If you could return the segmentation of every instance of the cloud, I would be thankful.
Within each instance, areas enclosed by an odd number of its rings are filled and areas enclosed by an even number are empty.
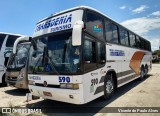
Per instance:
[[[155,11],[157,12],[154,12],[150,15],[156,16],[160,16],[160,11]]]
[[[144,12],[148,7],[149,9],[149,7],[145,5],[141,5],[141,6],[131,11],[134,13],[139,13]]]
[[[147,37],[147,38],[151,43],[152,51],[158,50],[159,48],[160,41],[160,37]],[[153,39],[150,39],[151,38]]]
[[[144,35],[148,32],[152,30],[159,29],[160,29],[160,17],[156,18],[146,17],[140,17],[142,18],[138,18],[127,20],[121,23],[121,24],[137,33],[141,35]]]
[[[124,10],[126,8],[125,4],[124,6],[121,6],[120,9]]]
[[[147,39],[151,42],[152,49],[153,51],[159,49],[159,45],[160,35],[149,35],[148,32],[155,30],[160,30],[160,17],[155,17],[157,18],[151,17],[139,17],[141,18],[137,18],[128,20],[122,22],[121,24],[134,32],[142,36]]]

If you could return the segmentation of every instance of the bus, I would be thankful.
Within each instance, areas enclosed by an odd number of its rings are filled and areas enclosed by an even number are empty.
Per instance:
[[[2,32],[0,32],[0,85],[1,83],[4,87],[6,85],[5,78],[6,66],[11,53],[12,53],[13,45],[16,39],[24,35],[10,33]]]
[[[82,6],[70,9],[52,15],[44,19],[39,21],[36,25],[32,40],[32,45],[30,49],[28,72],[29,88],[31,96],[43,97],[41,98],[65,102],[75,104],[84,104],[89,102],[97,98],[101,97],[107,99],[112,96],[116,89],[138,78],[142,79],[146,77],[147,73],[151,70],[152,66],[151,57],[152,57],[151,50],[151,46],[150,42],[137,34],[121,25],[97,10],[86,6]]]
[[[16,40],[14,45],[13,48],[13,53],[11,54],[9,59],[8,62],[6,69],[6,77],[5,79],[8,86],[17,87],[15,88],[24,89],[28,89],[28,79],[27,75],[28,63],[28,55],[30,47],[31,42],[30,41],[30,37],[24,36],[26,37],[21,37]]]

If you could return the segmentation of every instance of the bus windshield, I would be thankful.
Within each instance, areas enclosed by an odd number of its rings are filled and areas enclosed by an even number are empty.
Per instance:
[[[79,63],[80,59],[80,55],[79,50],[80,46],[72,46],[71,41],[71,32],[64,32],[66,33],[47,36],[39,37],[36,39],[35,40],[37,45],[37,49],[38,50],[34,51],[32,46],[30,51],[29,68],[29,73],[56,73],[60,74],[65,73],[65,74],[69,73],[75,73],[80,71],[80,65]]]
[[[28,53],[30,46],[30,44],[18,44],[18,45],[17,49],[16,54],[12,55],[12,57],[8,64],[7,68],[12,69],[18,69],[24,67],[28,58]]]

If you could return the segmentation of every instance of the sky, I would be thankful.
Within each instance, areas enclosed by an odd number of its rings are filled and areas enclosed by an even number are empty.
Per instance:
[[[117,22],[121,24],[135,32],[145,38],[151,42],[152,50],[153,51],[159,49],[160,39],[160,0],[0,0],[0,32],[16,33],[26,35],[32,36],[36,23],[40,20],[53,14],[66,9],[78,6],[84,5],[92,7],[102,12]]]

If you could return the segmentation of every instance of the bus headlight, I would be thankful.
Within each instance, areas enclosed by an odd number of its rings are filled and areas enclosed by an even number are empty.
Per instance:
[[[35,85],[35,81],[31,80],[28,81],[29,85]]]
[[[19,77],[17,78],[22,79],[25,77],[25,73],[23,71],[19,76]]]
[[[21,74],[21,78],[24,78],[25,75],[23,71]]]
[[[74,89],[79,89],[79,84],[67,83],[61,83],[60,85],[60,89],[61,88]]]

